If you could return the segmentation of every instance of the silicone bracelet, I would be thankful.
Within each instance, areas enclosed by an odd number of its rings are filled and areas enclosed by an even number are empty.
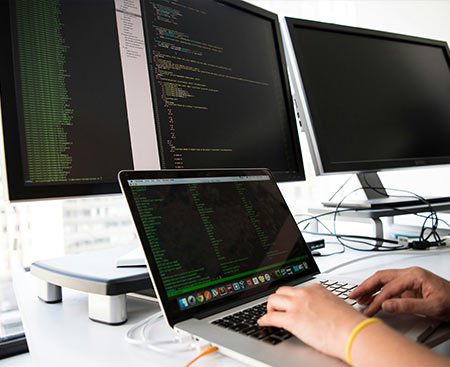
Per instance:
[[[347,342],[346,347],[345,353],[346,357],[346,362],[351,366],[352,366],[351,357],[351,351],[353,343],[356,337],[359,333],[362,330],[367,326],[373,323],[381,321],[379,319],[375,318],[369,318],[364,320],[355,326],[350,335]]]

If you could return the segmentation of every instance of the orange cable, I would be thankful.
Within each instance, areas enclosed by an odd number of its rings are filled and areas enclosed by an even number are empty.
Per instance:
[[[218,349],[218,347],[214,346],[211,346],[204,348],[200,354],[189,362],[187,363],[185,367],[189,367],[195,362],[201,358],[209,354],[216,352]]]

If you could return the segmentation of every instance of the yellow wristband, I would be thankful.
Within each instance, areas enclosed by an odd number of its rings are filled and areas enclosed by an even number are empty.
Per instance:
[[[346,353],[346,361],[350,366],[352,365],[351,358],[351,351],[353,343],[356,337],[362,329],[371,324],[377,322],[381,321],[380,320],[376,318],[369,318],[364,320],[357,325],[355,327],[351,333],[348,339],[346,346],[345,355]]]

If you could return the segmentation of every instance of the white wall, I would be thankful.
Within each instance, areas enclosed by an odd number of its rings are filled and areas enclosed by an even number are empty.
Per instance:
[[[420,1],[386,0],[333,1],[329,0],[247,0],[248,2],[284,16],[300,18],[405,34],[422,37],[443,40],[450,43],[450,1],[424,0]],[[305,138],[301,135],[301,140],[307,179],[307,183],[283,184],[282,189],[289,202],[291,209],[295,212],[304,211],[308,206],[318,204],[319,200],[327,199],[349,175],[337,175],[322,177],[315,177],[312,167],[309,149]],[[450,196],[450,166],[384,172],[380,175],[386,187],[411,190],[423,195],[441,195]],[[356,180],[352,180],[347,192],[357,185]]]
[[[288,16],[353,26],[407,34],[450,41],[450,1],[442,0],[425,0],[417,1],[395,0],[356,0],[351,1],[325,0],[247,0],[248,2],[284,16]]]

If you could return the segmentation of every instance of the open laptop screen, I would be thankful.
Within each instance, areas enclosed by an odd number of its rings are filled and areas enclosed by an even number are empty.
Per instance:
[[[146,255],[157,290],[166,310],[184,314],[193,312],[260,293],[291,279],[318,272],[316,265],[278,188],[267,170],[249,170],[245,171],[190,171],[152,174],[138,178],[130,172],[126,179],[121,178]]]

